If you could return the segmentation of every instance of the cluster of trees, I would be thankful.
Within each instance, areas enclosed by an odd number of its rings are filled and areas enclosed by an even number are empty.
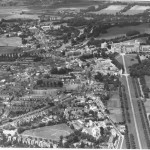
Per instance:
[[[134,6],[134,4],[129,4],[121,10],[120,13],[123,13],[130,9],[130,8]]]
[[[138,100],[138,106],[140,114],[142,124],[144,132],[145,138],[148,148],[150,148],[150,130],[148,120],[147,115],[144,104],[143,102]]]
[[[109,3],[105,3],[101,2],[103,3],[97,7],[99,8],[95,8],[95,6],[90,6],[86,9],[81,9],[81,12],[86,13],[88,12],[99,11],[106,8],[110,5]]]
[[[84,54],[78,58],[81,60],[89,59],[93,58],[93,54],[89,54],[91,53],[87,54]]]
[[[132,82],[134,89],[136,98],[140,97],[139,96],[138,92],[139,94],[139,92],[137,88],[137,79],[136,78],[132,78]]]
[[[146,84],[145,77],[143,76],[140,77],[140,82],[142,86],[142,88],[145,98],[149,98],[149,89]]]
[[[130,134],[130,138],[131,146],[132,149],[136,149],[136,146],[134,136],[133,134]]]
[[[113,64],[120,70],[122,69],[124,73],[124,69],[123,65],[116,60],[115,57],[110,57],[110,59],[111,59]]]
[[[100,82],[104,82],[104,87],[108,92],[110,90],[109,85],[109,84],[113,84],[115,88],[116,86],[116,89],[119,85],[119,81],[118,77],[117,77],[114,75],[106,74],[108,75],[102,75],[102,74],[98,72],[95,76],[96,77],[94,77],[96,81]]]
[[[123,99],[122,98],[123,101],[126,114],[126,118],[129,120],[127,120],[129,124],[131,121],[129,110],[129,106],[127,97],[125,87],[123,85],[122,89],[122,93]]]
[[[131,148],[131,146],[130,142],[128,129],[127,125],[124,127],[126,127],[125,138],[126,144],[126,148],[129,149]]]
[[[138,60],[139,63],[137,64],[133,64],[135,65],[130,66],[130,75],[135,78],[139,77],[140,79],[140,84],[141,82],[143,92],[146,98],[149,98],[149,89],[146,84],[145,77],[143,76],[148,75],[149,77],[150,73],[150,69],[149,67],[150,63],[150,59],[148,59],[141,61],[139,57],[140,56],[137,56]],[[138,93],[134,93],[136,94],[136,97],[138,97]]]
[[[144,60],[139,64],[133,64],[130,68],[130,75],[134,77],[138,77],[146,75],[150,76],[150,66],[149,68],[150,64],[150,59],[146,59]]]
[[[88,42],[88,46],[93,45],[97,47],[101,47],[101,44],[105,42],[105,40],[96,40],[93,38]]]
[[[61,74],[59,75],[64,74],[69,74],[67,73],[74,71],[71,69],[65,68],[61,68],[59,69],[55,67],[54,66],[51,70],[51,74]]]
[[[68,27],[69,26],[77,27],[87,25],[91,23],[91,21],[89,20],[87,20],[83,17],[76,17],[71,19],[70,19],[66,21],[68,23]]]
[[[66,148],[71,148],[75,147],[73,145],[73,143],[76,143],[82,140],[86,140],[92,143],[91,145],[83,143],[82,141],[80,145],[78,148],[85,148],[86,145],[89,148],[100,148],[99,145],[100,143],[104,143],[104,142],[108,141],[109,136],[108,138],[107,134],[108,134],[107,132],[109,131],[106,131],[102,128],[100,128],[100,131],[102,135],[99,139],[96,140],[93,136],[82,132],[82,129],[78,130],[76,130],[68,136],[66,137],[67,141],[64,145],[63,147]]]
[[[119,85],[119,94],[121,103],[122,113],[123,118],[123,122],[128,123],[126,122],[130,123],[131,122],[129,110],[129,106],[126,94],[125,88],[122,84],[121,86],[121,82]]]
[[[134,30],[132,31],[128,31],[126,34],[126,36],[130,36],[139,35],[141,33],[138,31]]]

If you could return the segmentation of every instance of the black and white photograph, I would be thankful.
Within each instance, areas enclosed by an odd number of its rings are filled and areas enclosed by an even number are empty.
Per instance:
[[[32,148],[89,149],[150,149],[150,0],[0,0],[0,148],[26,148],[24,149]]]

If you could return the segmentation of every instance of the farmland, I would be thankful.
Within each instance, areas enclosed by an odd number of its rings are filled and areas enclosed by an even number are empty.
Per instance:
[[[0,18],[4,18],[11,15],[19,14],[23,11],[30,11],[25,7],[19,6],[21,7],[0,7]]]
[[[141,13],[143,13],[145,10],[150,9],[150,6],[142,6],[136,5],[134,6],[123,14],[126,15],[133,15]]]
[[[126,5],[111,5],[106,8],[99,11],[94,12],[90,12],[90,13],[97,14],[115,14],[124,8],[125,8]]]
[[[70,134],[71,132],[72,134],[72,130],[65,124],[58,124],[60,125],[48,126],[39,128],[31,130],[27,130],[21,134],[25,135],[23,136],[29,136],[33,137],[44,138],[53,140],[58,141],[60,136],[61,136],[61,135],[65,137],[66,136]]]

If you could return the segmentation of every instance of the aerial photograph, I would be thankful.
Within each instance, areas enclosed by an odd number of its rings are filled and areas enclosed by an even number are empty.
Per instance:
[[[102,149],[150,149],[150,0],[0,0],[0,148],[61,148]]]

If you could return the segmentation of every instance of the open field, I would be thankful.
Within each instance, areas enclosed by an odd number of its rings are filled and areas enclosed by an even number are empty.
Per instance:
[[[126,5],[111,5],[106,8],[99,11],[94,12],[90,12],[90,13],[97,14],[115,14],[121,10],[125,8]]]
[[[125,56],[126,60],[125,58],[126,63],[125,61],[126,65],[127,66],[128,66],[127,68],[126,66],[126,68],[128,73],[129,73],[129,66],[132,66],[134,64],[138,63],[138,60],[136,58],[136,54],[130,54]],[[116,59],[122,64],[123,64],[121,56],[117,56]],[[133,60],[131,62],[131,59],[135,59]]]
[[[109,100],[107,104],[107,107],[110,112],[110,118],[115,122],[122,122],[122,114],[120,100],[119,96],[119,92],[117,90],[116,93],[115,91]]]
[[[150,9],[150,6],[142,6],[136,5],[134,6],[130,9],[124,13],[122,14],[127,15],[133,15],[141,13],[143,13],[145,10]]]
[[[38,15],[29,15],[25,14],[19,15],[21,14],[14,14],[16,15],[11,15],[4,18],[4,19],[8,20],[9,19],[31,19],[35,20],[39,19]]]
[[[0,37],[0,46],[13,46],[17,47],[22,45],[22,41],[20,37],[12,37],[8,38],[4,37]]]
[[[144,23],[139,25],[134,26],[130,26],[120,27],[116,26],[108,29],[106,34],[101,34],[99,38],[100,39],[110,39],[112,38],[124,36],[128,31],[135,30],[139,31],[141,33],[150,33],[150,25],[148,23]]]
[[[62,135],[64,137],[70,134],[71,132],[72,134],[72,130],[65,124],[59,124],[61,125],[47,126],[31,130],[26,130],[26,131],[22,133],[22,135],[34,137],[44,138],[58,141],[60,136]]]
[[[20,6],[18,7],[12,6],[14,7],[4,7],[0,6],[0,18],[3,18],[7,17],[11,15],[19,14],[23,11],[27,11],[25,12],[29,11],[29,9],[25,7]]]

